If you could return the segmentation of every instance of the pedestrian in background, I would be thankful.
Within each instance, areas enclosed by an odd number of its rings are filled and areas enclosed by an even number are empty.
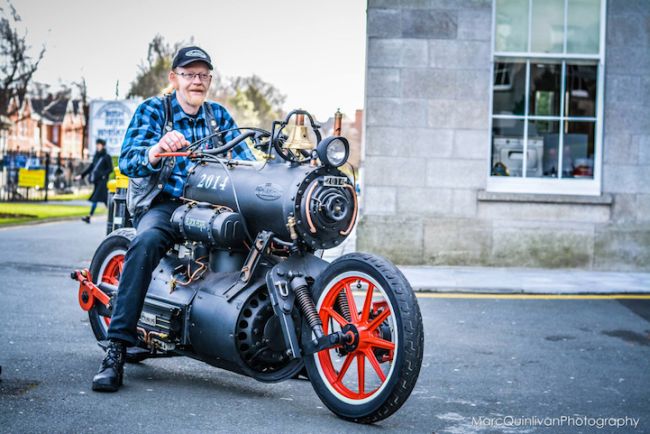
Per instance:
[[[109,175],[113,170],[112,158],[107,152],[105,148],[106,142],[102,138],[96,140],[96,151],[92,163],[82,174],[77,176],[76,179],[82,179],[86,176],[89,176],[89,180],[94,186],[93,192],[89,199],[91,203],[91,207],[89,215],[81,218],[84,222],[89,223],[96,209],[98,202],[102,202],[107,206],[108,194],[107,183]]]

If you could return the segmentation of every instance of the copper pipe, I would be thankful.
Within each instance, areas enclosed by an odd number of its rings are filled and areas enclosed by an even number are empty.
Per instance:
[[[318,183],[314,182],[309,189],[306,196],[305,203],[307,207],[306,212],[306,216],[308,225],[311,233],[316,233],[317,231],[312,221],[310,211],[311,196],[317,184]]]
[[[334,120],[333,135],[336,136],[340,136],[341,134],[342,122],[342,114],[338,108],[337,111],[334,116]]]
[[[346,184],[345,187],[350,189],[350,190],[352,194],[354,204],[353,217],[351,221],[349,226],[346,231],[340,231],[340,234],[346,236],[350,233],[356,221],[356,219],[358,211],[358,202],[356,194],[354,187],[349,184]]]
[[[192,274],[191,271],[190,263],[188,263],[188,271],[187,269],[188,280],[185,282],[179,281],[177,278],[176,283],[181,286],[185,286],[189,284],[202,276],[207,268],[207,264],[199,261],[206,259],[208,257],[205,256],[193,261],[200,266]]]
[[[138,327],[137,326],[137,331],[138,333],[142,333],[143,337],[143,340],[147,346],[150,346],[150,341],[149,334],[144,328]]]

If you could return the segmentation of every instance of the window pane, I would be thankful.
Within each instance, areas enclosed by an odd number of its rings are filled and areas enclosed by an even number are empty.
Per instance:
[[[572,65],[566,64],[565,105],[566,103],[569,116],[578,116],[595,117],[596,110],[597,74],[597,65]]]
[[[525,115],[525,87],[526,81],[525,77],[526,71],[526,64],[521,62],[496,62],[494,66],[493,114],[508,114]]]
[[[496,0],[496,26],[495,45],[496,51],[505,51],[522,52],[528,50],[528,0]]]
[[[561,92],[561,64],[557,63],[535,63],[531,62],[531,67],[529,106],[529,115],[546,116],[560,116]]]
[[[564,153],[563,154],[563,177],[586,178],[593,178],[595,133],[595,122],[565,122],[565,130],[563,142]]]
[[[533,0],[533,5],[532,14],[531,51],[536,52],[555,53],[559,53],[563,52],[564,25],[564,0]]]
[[[535,121],[529,121],[528,128],[527,163],[526,177],[558,177],[559,158],[558,158],[560,123],[559,121],[550,121],[539,120]]]
[[[491,172],[493,176],[511,176],[522,177],[522,169],[523,139],[524,121],[512,119],[493,119],[493,145],[492,168]]]
[[[568,0],[567,34],[567,53],[597,54],[599,52],[600,32],[600,0]]]

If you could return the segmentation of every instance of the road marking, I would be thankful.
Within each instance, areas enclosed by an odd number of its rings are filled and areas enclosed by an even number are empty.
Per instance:
[[[416,297],[421,298],[445,298],[449,299],[453,298],[462,299],[533,299],[556,300],[578,300],[601,299],[650,299],[650,294],[488,294],[466,293],[416,293]]]
[[[461,299],[531,299],[554,300],[577,300],[600,299],[650,299],[650,294],[516,294],[494,293],[463,293],[441,292],[421,292],[415,291],[416,297],[421,298]],[[365,292],[359,291],[354,291],[354,296],[365,296]]]

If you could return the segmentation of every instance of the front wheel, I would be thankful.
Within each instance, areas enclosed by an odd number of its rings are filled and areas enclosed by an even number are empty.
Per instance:
[[[401,272],[389,261],[376,255],[352,253],[335,260],[314,282],[314,300],[326,334],[341,330],[353,338],[352,343],[325,350],[305,358],[305,366],[315,391],[327,407],[341,418],[360,423],[372,423],[387,418],[400,408],[409,396],[417,380],[423,356],[423,328],[420,310],[411,286]],[[303,327],[303,341],[313,335],[305,320]]]

